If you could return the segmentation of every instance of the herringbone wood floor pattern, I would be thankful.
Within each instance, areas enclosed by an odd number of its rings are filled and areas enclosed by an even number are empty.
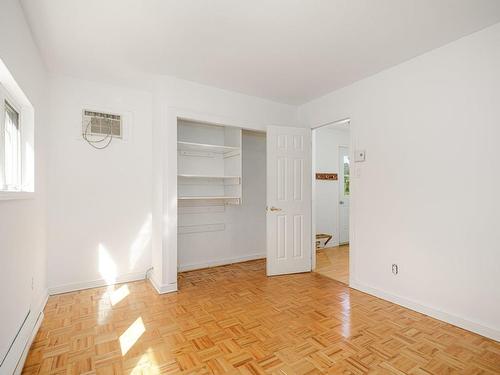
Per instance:
[[[309,374],[321,373],[342,374],[496,374],[500,373],[500,343],[485,338],[377,298],[351,289],[338,282],[314,273],[266,278],[264,260],[180,274],[180,292],[158,296],[147,282],[136,282],[114,287],[93,289],[50,297],[45,310],[45,319],[32,346],[24,368],[24,374]]]

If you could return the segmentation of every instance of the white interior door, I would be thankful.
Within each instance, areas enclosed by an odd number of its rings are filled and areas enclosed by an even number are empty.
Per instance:
[[[268,127],[267,134],[267,275],[276,275],[311,271],[311,250],[312,246],[311,225],[311,130],[303,128],[275,127]]]
[[[345,244],[349,243],[349,212],[350,198],[349,200],[350,192],[350,170],[349,149],[345,146],[341,146],[339,149],[339,170],[340,174],[339,193],[339,244]]]

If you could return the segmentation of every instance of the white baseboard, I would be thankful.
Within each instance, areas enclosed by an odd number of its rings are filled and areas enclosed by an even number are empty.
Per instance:
[[[259,259],[262,259],[266,257],[265,253],[261,254],[254,254],[246,256],[233,258],[229,258],[202,263],[188,264],[178,266],[178,271],[181,272],[195,270],[199,269],[219,266],[242,262]]]
[[[177,283],[170,284],[158,285],[157,284],[153,277],[150,277],[148,280],[154,288],[159,294],[163,294],[168,293],[175,292],[178,290],[177,287]]]
[[[21,373],[30,348],[33,341],[43,320],[44,315],[43,312],[49,295],[45,292],[43,296],[34,308],[32,307],[29,315],[26,321],[11,347],[0,369],[0,374],[13,374],[17,375]]]
[[[500,341],[500,331],[497,329],[483,325],[479,323],[462,318],[457,316],[422,304],[417,302],[370,287],[354,281],[351,281],[349,286],[352,288],[394,303],[445,322],[494,340]]]
[[[135,281],[144,280],[147,271],[146,270],[142,272],[131,273],[122,275],[117,277],[115,281],[111,283],[104,279],[99,279],[90,281],[75,283],[68,284],[52,287],[48,287],[49,295],[53,295],[76,291],[81,290],[92,288],[101,287],[109,285],[117,284]]]
[[[43,309],[42,310],[39,314],[34,327],[33,328],[29,338],[25,346],[18,363],[14,372],[14,375],[18,375],[21,374],[27,357],[32,344],[41,325],[44,318],[44,314]],[[45,300],[45,304],[46,302],[48,300]]]

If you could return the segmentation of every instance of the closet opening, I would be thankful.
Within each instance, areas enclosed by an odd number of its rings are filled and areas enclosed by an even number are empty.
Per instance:
[[[184,287],[181,281],[184,272],[261,259],[263,275],[265,271],[266,245],[266,133],[246,130],[238,127],[205,123],[189,120],[177,119],[177,196],[178,200],[177,215],[177,256],[179,279],[179,288]]]

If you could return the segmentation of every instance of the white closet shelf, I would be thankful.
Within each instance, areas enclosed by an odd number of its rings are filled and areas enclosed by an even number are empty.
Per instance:
[[[209,144],[196,143],[188,142],[178,141],[178,151],[198,151],[215,153],[220,154],[227,154],[241,151],[239,147],[225,146]]]
[[[236,178],[240,179],[242,177],[240,176],[232,176],[212,175],[206,175],[186,174],[178,174],[178,177],[187,178],[191,178],[210,179],[236,179]]]
[[[179,195],[178,200],[229,200],[240,199],[240,197],[232,196],[180,196]]]

